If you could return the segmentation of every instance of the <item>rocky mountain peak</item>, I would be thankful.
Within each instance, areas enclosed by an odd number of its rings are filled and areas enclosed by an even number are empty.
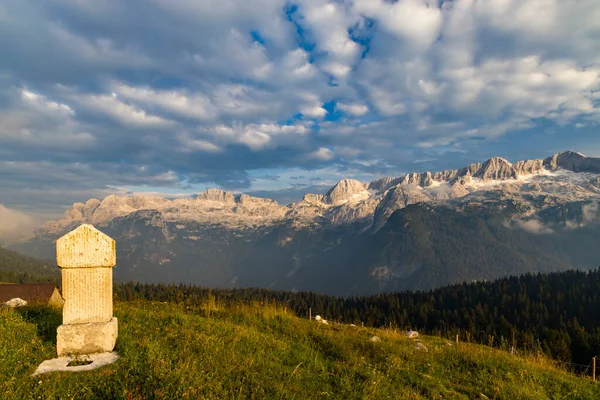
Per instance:
[[[100,206],[101,202],[100,200],[94,198],[90,198],[84,205],[82,209],[82,212],[83,218],[87,219],[91,219],[95,210]]]
[[[223,203],[235,203],[235,199],[232,193],[220,189],[212,188],[208,189],[199,195],[197,199],[202,200],[213,201]]]
[[[347,200],[358,194],[363,194],[368,192],[364,184],[357,180],[351,179],[345,179],[340,181],[328,191],[324,197],[324,201],[330,204],[338,203],[342,201]]]
[[[387,218],[396,210],[415,203],[424,202],[438,203],[468,201],[461,198],[475,199],[489,197],[494,193],[500,193],[504,196],[522,194],[525,202],[534,201],[536,207],[547,207],[554,204],[599,197],[600,191],[600,158],[587,157],[580,153],[569,151],[551,156],[544,160],[526,160],[512,163],[500,157],[492,158],[483,163],[474,163],[463,168],[436,172],[411,173],[397,177],[387,177],[372,181],[368,186],[354,179],[342,179],[325,194],[305,194],[303,201],[287,206],[280,206],[272,199],[255,197],[243,194],[237,196],[220,189],[209,189],[199,195],[197,199],[187,198],[173,200],[149,196],[109,196],[101,201],[93,198],[84,203],[75,203],[62,220],[46,224],[45,232],[62,233],[66,229],[82,222],[102,225],[114,219],[142,210],[159,210],[166,221],[175,222],[183,226],[190,221],[202,224],[218,224],[233,229],[271,225],[284,221],[294,226],[311,226],[326,221],[337,224],[373,221],[376,229],[384,224]],[[588,174],[577,177],[570,173],[551,173],[559,169]],[[134,214],[142,217],[145,213]]]
[[[495,157],[488,160],[482,165],[480,170],[475,173],[474,176],[482,179],[483,180],[498,180],[513,179],[517,177],[517,174],[511,163],[507,160],[503,158],[499,157]]]
[[[381,191],[391,183],[395,178],[389,176],[374,180],[369,183],[368,188],[370,190]]]
[[[525,160],[516,162],[513,167],[518,175],[529,175],[534,174],[540,171],[544,168],[543,164],[543,160],[537,159],[535,160]]]
[[[546,158],[543,162],[544,167],[552,171],[555,171],[560,168],[576,172],[583,172],[600,173],[600,159],[588,157],[581,153],[569,150],[561,153],[555,154],[553,156]]]
[[[264,198],[256,197],[244,194],[241,194],[238,199],[238,202],[243,205],[271,205],[278,206],[278,204],[275,200],[268,198]]]
[[[306,194],[303,196],[303,200],[304,202],[313,203],[319,203],[323,201],[324,197],[324,195],[322,194]]]

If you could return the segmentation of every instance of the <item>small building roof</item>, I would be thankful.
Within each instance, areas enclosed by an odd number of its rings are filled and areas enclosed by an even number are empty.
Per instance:
[[[45,302],[49,301],[56,287],[55,283],[46,283],[42,284],[0,284],[0,304],[15,298],[20,298],[28,302]]]

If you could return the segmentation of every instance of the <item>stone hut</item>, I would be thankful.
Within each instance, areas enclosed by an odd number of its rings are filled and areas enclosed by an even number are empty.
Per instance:
[[[45,283],[41,284],[0,284],[0,304],[12,300],[10,299],[19,298],[24,300],[29,304],[45,304],[59,308],[63,306],[64,301],[58,288],[52,283]]]

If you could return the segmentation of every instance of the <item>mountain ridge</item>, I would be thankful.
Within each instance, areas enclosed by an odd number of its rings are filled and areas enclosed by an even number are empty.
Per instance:
[[[158,197],[127,197],[109,196],[103,200],[91,199],[84,203],[75,203],[62,220],[51,222],[37,231],[34,236],[11,247],[26,254],[49,259],[53,258],[55,239],[82,223],[92,223],[118,241],[121,270],[116,271],[116,279],[150,282],[180,282],[222,287],[258,286],[289,290],[312,290],[338,295],[363,294],[402,289],[425,289],[469,279],[492,279],[506,274],[593,267],[600,256],[600,250],[593,242],[593,237],[600,233],[600,159],[587,157],[575,152],[564,152],[542,159],[511,162],[497,157],[456,170],[416,173],[364,183],[350,179],[341,180],[324,194],[306,194],[302,200],[283,206],[272,199],[233,194],[220,189],[210,189],[194,198],[170,200]]]
[[[353,179],[342,179],[325,194],[306,194],[301,201],[281,206],[274,199],[254,197],[244,194],[237,195],[220,189],[208,189],[198,195],[196,199],[188,198],[171,200],[154,196],[108,196],[101,201],[93,198],[84,203],[74,203],[61,220],[51,222],[42,228],[51,231],[57,231],[76,222],[102,224],[113,218],[143,209],[170,210],[165,212],[168,218],[176,219],[179,210],[183,219],[194,218],[189,213],[193,210],[214,216],[219,213],[231,220],[236,215],[243,218],[264,217],[268,221],[285,219],[326,217],[335,223],[353,222],[375,214],[383,199],[394,210],[421,201],[456,199],[477,191],[469,188],[475,184],[498,183],[510,184],[524,178],[554,173],[560,170],[600,174],[600,158],[592,158],[573,151],[566,151],[544,159],[524,160],[512,163],[501,157],[494,157],[482,163],[471,164],[461,169],[433,172],[411,173],[398,177],[387,177],[363,183]],[[425,189],[432,193],[417,193],[416,188]],[[394,211],[390,209],[383,213],[387,218]],[[247,225],[256,225],[257,221],[249,221]],[[347,208],[359,208],[356,212]],[[600,193],[599,189],[592,194]]]

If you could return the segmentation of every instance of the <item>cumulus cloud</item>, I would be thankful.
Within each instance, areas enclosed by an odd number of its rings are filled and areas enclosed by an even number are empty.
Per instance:
[[[120,83],[114,85],[114,90],[124,98],[160,108],[178,114],[182,116],[196,118],[202,120],[214,119],[216,111],[215,108],[208,97],[201,94],[188,94],[180,90],[156,90],[146,87],[136,87]]]
[[[328,161],[334,158],[335,157],[334,153],[330,150],[326,148],[319,148],[318,150],[308,155],[309,158],[314,159],[321,161]]]
[[[6,0],[0,13],[0,102],[0,185],[0,203],[19,204],[38,202],[25,194],[36,184],[48,186],[40,177],[56,184],[52,207],[63,206],[87,193],[103,192],[111,187],[161,185],[165,188],[211,184],[240,190],[252,188],[251,171],[330,168],[342,177],[365,174],[388,175],[422,168],[414,163],[428,158],[430,168],[457,168],[484,157],[517,151],[527,158],[547,156],[546,149],[560,150],[578,134],[582,148],[595,139],[591,134],[600,121],[600,29],[600,4],[593,0],[496,1],[372,0],[257,0],[252,2],[167,0],[104,3],[48,1],[34,6],[29,2]],[[509,136],[516,143],[497,154],[498,142]],[[527,142],[527,135],[543,141],[545,149],[522,151],[539,147]]]
[[[73,96],[73,100],[93,112],[98,112],[110,117],[124,124],[129,125],[143,127],[163,127],[172,124],[172,122],[161,117],[149,114],[144,110],[121,101],[114,92],[109,95],[81,95]]]
[[[347,103],[338,103],[337,105],[336,103],[336,108],[344,112],[353,116],[357,116],[359,117],[364,115],[368,113],[369,109],[367,105],[363,104],[353,103],[345,104]]]

